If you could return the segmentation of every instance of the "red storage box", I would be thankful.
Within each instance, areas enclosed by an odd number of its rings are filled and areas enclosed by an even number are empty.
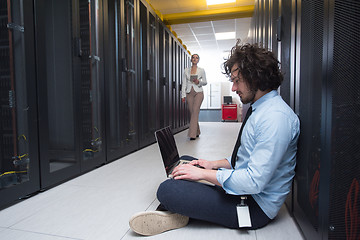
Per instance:
[[[222,121],[237,121],[237,104],[222,104]]]

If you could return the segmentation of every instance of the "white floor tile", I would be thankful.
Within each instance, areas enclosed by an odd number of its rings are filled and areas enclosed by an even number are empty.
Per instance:
[[[79,240],[81,239],[63,237],[59,236],[47,235],[39,233],[29,232],[15,230],[7,229],[3,231],[0,231],[0,239],[5,240]]]
[[[42,210],[52,206],[57,202],[61,202],[64,197],[71,195],[76,195],[76,191],[75,193],[74,190],[63,185],[61,185],[46,191],[38,194],[30,198],[16,204],[0,211],[0,227],[10,227],[19,222],[23,221],[23,220],[35,215]]]
[[[0,211],[0,239],[55,240],[60,239],[109,240],[130,239],[140,237],[129,229],[128,220],[134,214],[140,211],[155,210],[159,204],[156,198],[156,189],[166,176],[157,144],[153,144],[147,147],[65,183],[41,193],[10,207]],[[290,239],[302,239],[292,219],[286,210],[282,209],[277,220],[261,230],[251,231],[230,230],[214,224],[193,220],[186,227],[151,237],[151,239],[225,239],[229,238],[254,239]],[[191,155],[195,157],[211,160],[221,159],[231,154],[241,123],[200,123],[202,132],[198,140],[190,141],[187,137],[187,130],[180,133],[175,136],[180,155]]]
[[[255,240],[256,236],[255,231],[245,231],[229,229],[225,228],[221,226],[210,223],[195,220],[191,220],[188,225],[182,228],[162,233],[158,235],[147,237],[147,239],[166,240],[170,239],[173,240],[183,239],[200,240],[227,239],[234,239]],[[131,231],[130,230],[122,240],[141,238],[141,236]]]
[[[262,229],[256,230],[257,240],[266,240],[271,239],[282,240],[286,240],[290,239],[295,240],[303,240],[303,238],[298,229],[294,221],[290,215],[289,214],[287,209],[285,205],[283,205],[279,212],[277,216],[272,222]]]

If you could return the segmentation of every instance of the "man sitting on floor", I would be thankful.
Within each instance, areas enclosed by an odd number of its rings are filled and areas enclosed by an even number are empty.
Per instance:
[[[221,160],[211,161],[201,159],[176,167],[173,172],[173,179],[165,180],[158,188],[157,197],[165,211],[154,211],[138,213],[130,219],[130,226],[132,230],[141,235],[153,235],[169,230],[185,226],[190,218],[211,222],[235,229],[243,228],[250,229],[258,229],[268,224],[277,214],[290,191],[296,163],[296,155],[300,124],[297,116],[276,91],[284,79],[279,69],[279,63],[273,53],[256,45],[237,45],[232,49],[229,59],[224,64],[225,74],[229,76],[233,85],[231,90],[238,94],[243,104],[251,104],[241,128],[232,156]],[[217,186],[211,186],[195,182],[199,180],[205,180],[213,183]],[[199,164],[202,168],[194,166]]]

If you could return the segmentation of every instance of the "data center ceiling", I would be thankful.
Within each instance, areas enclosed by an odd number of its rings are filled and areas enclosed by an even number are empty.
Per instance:
[[[167,25],[171,25],[171,30],[175,32],[178,37],[191,53],[199,52],[205,49],[221,51],[222,52],[228,52],[235,43],[238,38],[243,41],[247,38],[254,9],[255,0],[238,0],[234,3],[211,5],[207,5],[206,0],[146,0],[154,9]],[[231,39],[216,40],[215,33],[235,32],[235,36]]]

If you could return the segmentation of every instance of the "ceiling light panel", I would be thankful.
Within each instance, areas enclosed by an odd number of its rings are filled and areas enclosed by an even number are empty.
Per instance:
[[[235,39],[235,32],[224,32],[220,33],[215,33],[215,36],[217,40]]]

